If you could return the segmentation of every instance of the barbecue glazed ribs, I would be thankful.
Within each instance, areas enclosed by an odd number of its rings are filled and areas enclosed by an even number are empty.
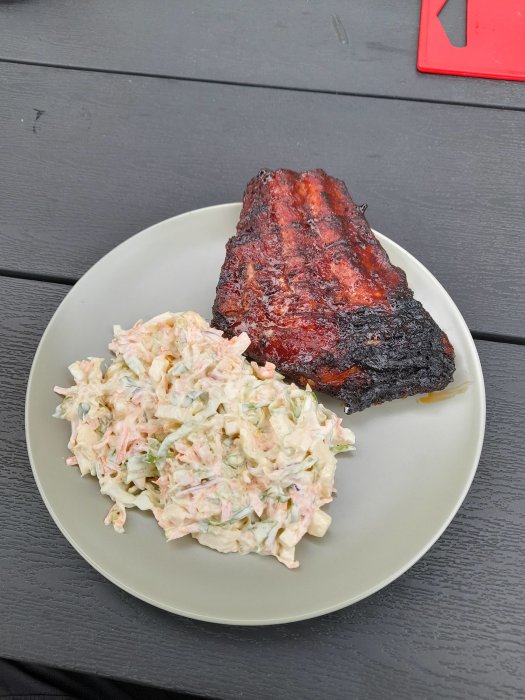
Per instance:
[[[252,342],[246,354],[259,362],[270,361],[286,376],[302,386],[309,384],[314,388],[343,399],[346,413],[362,410],[373,404],[418,393],[443,389],[451,380],[455,368],[453,348],[447,338],[408,287],[405,272],[393,265],[363,216],[364,207],[355,206],[344,183],[319,170],[298,173],[284,169],[275,171],[263,170],[247,185],[236,235],[228,241],[213,310],[213,325],[229,336],[246,330]]]

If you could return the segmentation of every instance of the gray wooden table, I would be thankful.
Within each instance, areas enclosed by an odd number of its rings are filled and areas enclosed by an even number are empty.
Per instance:
[[[419,4],[416,0],[333,0],[245,1],[107,0],[6,0],[0,3],[0,286],[1,400],[0,541],[0,656],[76,669],[219,698],[525,698],[525,480],[523,434],[525,418],[525,84],[417,74],[415,67]],[[93,571],[58,532],[39,497],[26,455],[23,419],[24,392],[32,357],[48,320],[72,284],[105,252],[151,223],[190,209],[240,199],[245,182],[262,167],[323,168],[346,181],[358,200],[369,202],[369,222],[412,252],[441,280],[458,304],[476,340],[487,382],[488,422],[484,451],[473,486],[457,517],[433,549],[401,578],[368,600],[323,618],[274,628],[251,629],[214,626],[169,615],[129,596]]]

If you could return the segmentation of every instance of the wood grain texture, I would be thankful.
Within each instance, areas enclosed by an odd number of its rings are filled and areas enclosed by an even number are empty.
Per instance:
[[[181,212],[221,202],[240,201],[246,182],[263,167],[322,168],[346,181],[356,201],[369,203],[367,215],[373,226],[409,250],[440,279],[461,309],[471,329],[525,336],[525,307],[522,302],[523,282],[525,199],[523,192],[525,114],[521,112],[315,94],[92,73],[37,67],[0,64],[2,167],[0,171],[0,268],[43,274],[78,276],[118,243],[151,224]]]
[[[265,0],[235,0],[188,2],[166,0],[92,0],[88,3],[71,0],[0,2],[0,58],[62,65],[190,78],[373,95],[378,95],[525,108],[525,94],[520,83],[422,74],[416,70],[416,61],[420,6],[419,0],[398,0],[394,2],[362,0],[327,0],[315,3],[308,0]]]
[[[3,400],[0,406],[1,459],[0,484],[0,566],[2,573],[0,655],[119,677],[219,698],[386,698],[442,698],[447,700],[517,698],[525,694],[524,624],[525,484],[523,432],[525,417],[525,347],[478,342],[488,390],[488,422],[485,446],[478,472],[464,506],[440,540],[418,564],[386,589],[350,608],[319,619],[272,628],[239,628],[215,626],[180,618],[141,603],[106,581],[78,556],[52,523],[34,484],[24,446],[23,407],[25,386],[32,357],[44,327],[68,288],[64,286],[1,278],[0,340],[2,363]]]

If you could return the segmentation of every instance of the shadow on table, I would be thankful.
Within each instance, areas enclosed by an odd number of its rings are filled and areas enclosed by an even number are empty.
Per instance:
[[[16,700],[46,698],[56,698],[78,700],[108,699],[109,700],[192,700],[195,696],[114,680],[93,675],[60,670],[36,664],[28,664],[10,660],[0,659],[0,698],[16,697]]]

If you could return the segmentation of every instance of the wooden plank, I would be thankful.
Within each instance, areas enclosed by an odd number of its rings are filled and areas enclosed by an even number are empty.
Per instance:
[[[525,418],[525,346],[478,342],[488,390],[488,428],[481,464],[466,502],[442,538],[418,564],[386,589],[350,608],[318,619],[274,628],[230,628],[185,620],[141,603],[106,581],[77,555],[56,528],[42,503],[30,471],[24,445],[23,408],[25,386],[32,357],[42,331],[68,287],[0,277],[0,343],[3,349],[3,398],[0,408],[1,461],[0,480],[0,564],[2,576],[0,655],[108,675],[217,698],[269,698],[385,698],[428,697],[450,699],[474,697],[484,700],[519,696],[525,686],[525,663],[522,634],[525,621],[525,601],[523,597],[525,524],[523,505],[525,497],[525,450],[522,437]]]
[[[416,69],[416,60],[420,5],[419,0],[399,0],[393,2],[362,0],[329,0],[314,3],[307,0],[265,0],[235,0],[188,2],[168,0],[92,0],[88,3],[71,0],[49,0],[44,3],[33,1],[0,3],[0,58],[159,75],[374,95],[379,95],[525,108],[525,93],[519,83],[420,74]]]
[[[344,178],[357,201],[369,202],[368,216],[372,225],[412,252],[441,280],[458,304],[471,328],[481,331],[525,335],[525,307],[522,302],[523,282],[525,199],[523,192],[525,114],[520,112],[292,92],[122,76],[3,64],[0,68],[0,86],[3,96],[0,106],[0,146],[2,150],[0,228],[1,268],[37,274],[78,276],[115,245],[154,222],[191,209],[240,199],[246,182],[262,167],[325,168],[329,173]]]

